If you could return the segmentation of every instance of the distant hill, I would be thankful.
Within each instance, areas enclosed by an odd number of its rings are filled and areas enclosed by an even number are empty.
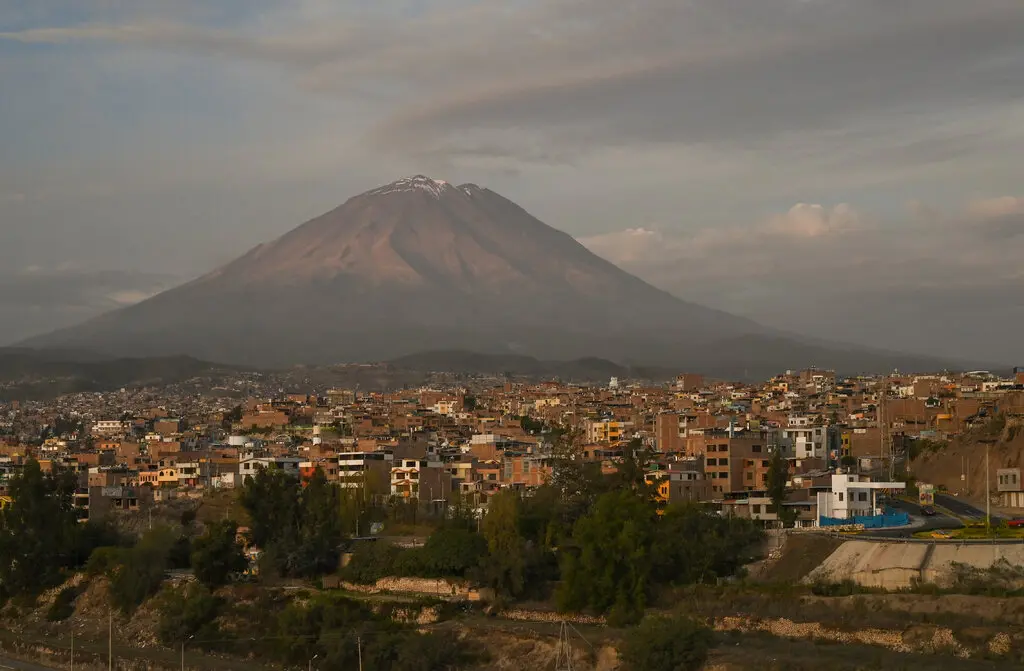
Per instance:
[[[27,400],[51,398],[62,394],[91,391],[109,391],[124,387],[174,384],[194,377],[228,371],[228,367],[184,356],[136,358],[112,358],[83,351],[35,350],[23,348],[0,348],[0,400],[18,399]]]
[[[28,340],[27,346],[94,350],[109,354],[149,357],[184,353],[200,359],[260,367],[384,361],[430,349],[460,350],[498,355],[523,355],[543,361],[567,361],[592,356],[622,364],[667,367],[725,377],[762,378],[786,369],[815,365],[845,373],[940,369],[951,365],[935,359],[826,344],[773,330],[750,320],[674,297],[593,254],[569,235],[548,226],[502,195],[473,184],[454,185],[420,175],[372,189],[192,282],[74,327]],[[596,374],[602,366],[584,366]]]
[[[670,380],[677,373],[669,368],[624,366],[605,359],[591,357],[565,361],[541,360],[524,355],[490,354],[460,350],[440,350],[419,353],[387,361],[388,365],[401,370],[477,374],[509,375],[536,378],[559,379],[568,381],[607,382],[611,377],[657,381]]]

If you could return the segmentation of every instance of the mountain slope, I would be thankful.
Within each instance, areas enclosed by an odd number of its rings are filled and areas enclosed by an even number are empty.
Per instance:
[[[163,385],[176,383],[198,376],[222,374],[231,371],[228,367],[197,360],[187,356],[170,356],[154,358],[105,358],[88,352],[52,351],[40,351],[18,348],[0,348],[0,400],[11,399],[31,400],[52,398],[61,394],[88,391],[107,391],[127,386]]]
[[[774,340],[769,357],[758,354],[760,338],[777,339],[777,335],[752,321],[675,298],[594,255],[573,238],[546,225],[498,193],[470,184],[458,186],[416,175],[352,197],[341,206],[248,253],[212,273],[139,304],[28,342],[30,346],[92,349],[124,356],[186,354],[204,359],[256,365],[385,360],[427,350],[467,350],[490,354],[516,353],[544,359],[606,358],[626,363],[684,366],[713,373],[738,370],[721,355],[741,355],[748,376],[807,364],[799,356],[800,344],[788,339],[781,349]],[[871,368],[879,357],[869,354],[852,364],[858,369]],[[829,355],[819,352],[815,364],[829,366]]]

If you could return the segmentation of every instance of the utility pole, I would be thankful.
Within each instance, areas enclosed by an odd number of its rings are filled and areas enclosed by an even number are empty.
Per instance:
[[[180,664],[181,671],[184,671],[185,667],[185,648],[186,642],[194,638],[194,634],[182,640],[181,647],[181,666]]]
[[[361,637],[357,637],[357,647],[359,671],[363,671],[362,653],[361,642]]]
[[[113,627],[112,628],[113,615],[113,611],[111,607],[108,616],[108,671],[113,671],[112,635]]]
[[[986,455],[985,460],[986,482],[985,500],[986,504],[986,531],[987,535],[991,535],[991,529],[990,506],[991,501],[990,488],[989,450],[991,441],[986,442]]]
[[[72,624],[71,633],[71,646],[70,671],[74,671],[74,629]]]
[[[560,625],[559,640],[556,650],[555,671],[573,671],[572,648],[569,638],[569,633],[567,623],[563,620]]]

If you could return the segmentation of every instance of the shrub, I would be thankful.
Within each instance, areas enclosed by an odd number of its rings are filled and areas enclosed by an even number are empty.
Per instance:
[[[703,666],[714,643],[713,633],[705,626],[691,619],[680,617],[674,618],[648,617],[639,625],[628,632],[621,650],[621,659],[627,671],[695,671]]]
[[[394,574],[395,565],[402,552],[400,548],[384,541],[368,541],[356,543],[350,561],[342,571],[342,575],[346,580],[363,584],[371,584],[383,577]]]
[[[110,576],[115,568],[121,563],[122,554],[125,550],[119,547],[105,546],[93,550],[86,564],[85,569],[86,573],[91,577],[103,575]]]
[[[46,619],[51,622],[62,621],[66,619],[72,615],[74,611],[74,603],[80,592],[78,588],[68,586],[59,591],[46,614]]]
[[[204,640],[213,640],[221,638],[215,620],[223,604],[222,600],[214,596],[210,591],[200,584],[189,584],[185,590],[168,590],[162,593],[159,602],[160,617],[158,627],[158,638],[166,645],[174,645],[193,637],[197,639],[196,644],[201,645]]]

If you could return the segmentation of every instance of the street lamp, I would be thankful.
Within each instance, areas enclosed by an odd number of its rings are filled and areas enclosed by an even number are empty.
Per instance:
[[[184,671],[185,667],[185,648],[186,642],[191,640],[195,637],[193,634],[182,640],[181,647],[181,671]]]

